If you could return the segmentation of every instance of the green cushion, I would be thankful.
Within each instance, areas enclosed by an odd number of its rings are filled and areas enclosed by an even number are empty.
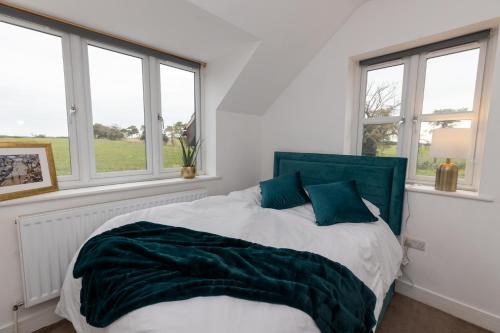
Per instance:
[[[299,171],[303,186],[322,184],[351,180],[355,180],[361,196],[377,206],[380,210],[380,217],[388,224],[395,235],[400,235],[404,198],[407,159],[398,157],[382,157],[360,156],[326,154],[283,152],[275,152],[274,169],[274,177],[289,173]]]
[[[261,194],[262,194],[261,207],[265,208],[282,209],[286,209],[291,208],[305,204],[309,200],[302,186],[299,172],[282,175],[266,181],[260,182]]]
[[[316,223],[321,226],[333,225],[333,224],[349,222],[355,223],[362,222],[373,222],[379,220],[370,211],[363,202],[354,179],[348,181],[344,181],[332,183],[306,186],[306,190],[310,197],[316,218]]]

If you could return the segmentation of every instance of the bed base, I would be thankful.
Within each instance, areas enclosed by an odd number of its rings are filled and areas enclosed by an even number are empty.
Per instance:
[[[383,305],[377,321],[376,329],[378,329],[388,308],[393,296],[395,292],[395,280],[391,285],[389,289],[384,298]]]

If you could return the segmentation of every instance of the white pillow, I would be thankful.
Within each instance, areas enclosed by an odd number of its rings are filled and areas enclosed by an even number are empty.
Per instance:
[[[260,206],[261,202],[261,195],[260,186],[258,185],[239,191],[234,191],[228,194],[229,197],[233,197],[247,201],[254,203]]]
[[[369,201],[363,198],[362,199],[363,201],[372,214],[376,216],[376,217],[380,217],[380,209],[375,205]]]
[[[240,191],[235,191],[230,193],[229,196],[236,197],[249,201],[256,204],[260,206],[262,197],[260,187],[261,186],[257,185]],[[312,219],[314,222],[314,214],[312,206],[309,202],[308,204],[303,205],[288,209],[286,210],[288,211],[304,217],[308,219]],[[362,198],[363,201],[372,214],[378,217],[380,216],[380,211],[378,207],[366,199]]]

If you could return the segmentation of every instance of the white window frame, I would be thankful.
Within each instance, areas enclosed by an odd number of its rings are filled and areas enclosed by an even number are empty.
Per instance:
[[[144,54],[91,39],[81,37],[76,34],[61,31],[28,21],[0,14],[0,21],[21,27],[61,37],[62,43],[68,131],[68,138],[70,142],[70,153],[72,174],[67,176],[58,176],[59,187],[63,189],[78,188],[101,185],[116,184],[159,179],[176,178],[180,177],[180,168],[163,168],[162,143],[162,127],[159,64],[163,64],[192,72],[194,73],[195,97],[196,131],[197,138],[202,138],[201,125],[202,116],[201,103],[201,70],[186,66],[157,57]],[[137,170],[97,173],[93,137],[92,110],[88,56],[88,44],[97,47],[142,59],[144,116],[146,155],[146,170]],[[200,152],[198,159],[198,174],[204,174],[203,160]]]
[[[407,92],[408,78],[406,74],[408,70],[407,60],[400,59],[398,60],[363,67],[361,75],[361,90],[359,103],[360,109],[358,126],[357,131],[358,135],[357,146],[357,151],[360,155],[362,150],[363,132],[364,125],[379,125],[397,123],[401,126],[405,122],[407,110],[406,105],[404,105],[404,97]],[[398,66],[403,64],[404,68],[403,73],[402,97],[399,116],[365,118],[365,110],[367,83],[368,72],[374,70]],[[404,141],[404,131],[398,130],[398,134],[397,155],[402,155],[402,144]]]
[[[418,176],[416,172],[417,166],[418,144],[421,126],[421,122],[426,122],[444,120],[471,120],[471,137],[472,137],[470,149],[472,153],[469,159],[466,159],[465,177],[458,180],[458,184],[464,187],[474,187],[474,179],[478,169],[474,162],[476,159],[476,141],[478,130],[478,124],[482,92],[485,62],[486,56],[486,41],[481,41],[458,46],[428,53],[420,57],[419,70],[417,85],[417,94],[415,109],[415,134],[412,139],[410,156],[410,160],[413,161],[409,166],[409,176],[410,180],[416,183],[426,183],[433,182],[435,178],[428,176]],[[444,56],[473,49],[479,49],[479,55],[475,90],[474,95],[473,108],[471,112],[440,114],[423,114],[423,104],[427,61],[432,58]]]
[[[156,58],[153,63],[155,69],[153,72],[157,74],[154,80],[155,80],[154,84],[157,88],[156,89],[158,108],[158,114],[156,115],[159,120],[159,127],[156,129],[160,131],[157,136],[158,146],[158,151],[157,156],[159,156],[159,172],[166,175],[171,174],[178,174],[181,169],[180,167],[174,168],[163,168],[164,163],[163,144],[162,133],[164,126],[162,111],[161,90],[160,66],[163,65],[194,73],[194,89],[196,128],[196,135],[197,141],[201,136],[201,128],[200,124],[201,114],[201,84],[200,71],[189,67],[185,66],[163,59]],[[198,173],[204,173],[204,170],[202,161],[201,150],[198,155],[197,164]]]
[[[68,131],[69,149],[71,169],[71,175],[58,176],[58,182],[66,182],[78,180],[79,170],[79,160],[77,151],[78,143],[78,139],[76,127],[76,122],[74,118],[74,112],[72,112],[72,107],[75,103],[75,96],[73,86],[73,77],[71,61],[70,39],[69,34],[40,25],[31,22],[21,21],[17,19],[3,15],[0,15],[0,21],[9,24],[34,31],[51,35],[61,38],[61,43],[64,79],[66,104],[66,115]]]
[[[471,120],[471,128],[472,134],[470,159],[467,159],[465,178],[459,180],[458,185],[460,189],[469,190],[478,190],[480,174],[480,163],[482,159],[482,153],[484,142],[485,122],[481,121],[485,116],[482,107],[484,100],[484,92],[487,88],[486,69],[489,65],[487,60],[489,51],[488,44],[490,40],[481,40],[481,41],[469,43],[436,51],[417,54],[397,60],[385,62],[367,66],[359,66],[359,93],[355,107],[357,116],[353,118],[357,123],[355,152],[361,156],[363,136],[363,126],[367,124],[381,124],[399,122],[397,156],[408,157],[407,182],[413,184],[434,185],[434,176],[420,176],[416,174],[417,168],[418,146],[421,123],[430,121],[443,120]],[[473,111],[469,112],[444,114],[423,114],[423,105],[427,59],[479,48],[479,57],[474,96]],[[403,91],[400,116],[373,118],[365,118],[364,111],[366,94],[367,76],[368,71],[400,65],[404,63]]]
[[[83,64],[84,68],[85,92],[85,96],[88,102],[87,122],[88,134],[88,147],[90,162],[90,178],[95,179],[122,177],[140,175],[149,175],[153,173],[152,146],[151,148],[152,136],[151,130],[152,126],[151,122],[150,91],[150,81],[149,76],[150,72],[149,63],[149,57],[141,54],[88,39],[82,39]],[[142,75],[143,97],[143,109],[145,132],[146,169],[142,170],[114,171],[112,172],[97,172],[94,146],[93,120],[92,99],[90,80],[90,73],[88,51],[88,46],[97,47],[106,50],[137,58],[142,61]]]

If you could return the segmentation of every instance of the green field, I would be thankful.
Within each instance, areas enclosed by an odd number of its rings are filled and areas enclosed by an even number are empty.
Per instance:
[[[418,176],[435,176],[436,170],[439,165],[444,162],[444,159],[430,157],[430,145],[419,144],[419,149],[417,161],[417,172],[416,172]],[[397,156],[397,144],[379,144],[377,151],[377,156]],[[465,160],[455,160],[453,161],[459,169],[459,178],[464,178],[465,174]]]
[[[146,166],[145,146],[143,141],[137,140],[119,140],[95,139],[96,165],[97,172],[125,171],[136,170],[144,170]],[[69,140],[66,138],[0,138],[0,142],[30,142],[51,143],[53,151],[57,174],[60,176],[71,174],[71,166],[69,148]],[[181,147],[179,141],[174,144],[168,143],[163,145],[163,152],[164,160],[163,164],[165,168],[177,167],[181,166]]]
[[[129,171],[132,170],[144,170],[146,166],[145,146],[143,141],[137,140],[121,140],[95,139],[96,165],[97,172]],[[0,141],[7,142],[38,142],[51,143],[54,154],[57,174],[60,176],[71,174],[71,165],[69,151],[69,140],[66,138],[0,138]],[[432,158],[429,153],[430,145],[420,145],[417,163],[417,175],[426,176],[434,176],[437,166],[445,160]],[[164,168],[181,167],[181,147],[179,141],[174,141],[174,144],[168,143],[163,145]],[[397,144],[379,144],[377,151],[377,156],[396,156]],[[465,171],[465,160],[456,160],[455,162],[459,169],[459,177],[463,179]]]

